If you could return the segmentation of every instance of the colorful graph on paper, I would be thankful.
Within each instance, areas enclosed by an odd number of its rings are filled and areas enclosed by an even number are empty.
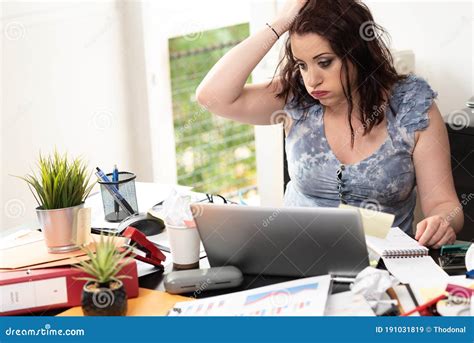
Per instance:
[[[293,287],[278,289],[250,295],[247,297],[243,306],[243,312],[239,315],[246,316],[255,316],[278,315],[284,316],[287,315],[298,315],[298,311],[304,311],[311,306],[311,294],[317,291],[319,284],[317,283],[310,284],[306,284]]]
[[[187,302],[183,302],[186,306],[181,307],[178,314],[186,316],[201,316],[214,315],[215,312],[220,310],[223,306],[225,304],[225,300],[214,301],[210,300],[211,301],[197,302],[199,301]],[[172,315],[177,315],[176,313]]]
[[[205,298],[191,301],[186,301],[175,304],[174,308],[170,311],[169,315],[174,316],[309,316],[315,316],[324,314],[326,303],[330,288],[330,275],[321,276],[295,280],[286,282],[214,297]]]

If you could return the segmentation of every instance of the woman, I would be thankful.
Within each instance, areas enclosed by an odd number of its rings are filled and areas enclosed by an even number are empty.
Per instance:
[[[375,23],[369,10],[362,2],[346,0],[289,0],[275,20],[228,52],[212,69],[201,83],[196,92],[197,101],[214,113],[240,122],[258,125],[274,124],[281,121],[282,112],[289,116],[284,124],[290,181],[285,192],[285,206],[316,206],[335,207],[341,203],[380,210],[395,215],[394,225],[411,234],[417,192],[426,218],[417,224],[415,235],[420,244],[436,248],[454,242],[463,225],[463,211],[454,189],[450,163],[449,143],[445,126],[434,99],[437,95],[424,79],[413,75],[400,75],[395,71],[390,53],[381,37],[383,29]],[[273,78],[270,84],[245,84],[248,76],[282,34],[289,30],[281,74]]]

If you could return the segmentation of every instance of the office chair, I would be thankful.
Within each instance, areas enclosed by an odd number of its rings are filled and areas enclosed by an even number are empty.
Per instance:
[[[289,172],[288,171],[288,165],[285,147],[285,133],[283,129],[283,164],[284,182],[284,190],[286,190],[286,187],[288,183],[290,180]]]

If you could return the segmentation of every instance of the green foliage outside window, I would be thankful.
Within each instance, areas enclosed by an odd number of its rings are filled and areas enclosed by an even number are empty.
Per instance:
[[[178,178],[178,182],[183,185],[194,186],[196,191],[235,195],[238,190],[255,188],[256,182],[256,168],[254,134],[253,126],[241,124],[213,115],[199,105],[195,100],[195,90],[206,74],[219,59],[229,50],[249,35],[249,24],[243,24],[237,25],[175,38],[169,39],[170,69],[172,84],[172,95]]]

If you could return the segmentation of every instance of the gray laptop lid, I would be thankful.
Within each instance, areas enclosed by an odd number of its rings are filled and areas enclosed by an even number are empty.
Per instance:
[[[304,277],[328,274],[354,276],[368,265],[367,250],[360,215],[358,210],[330,208],[301,208],[297,207],[279,208],[244,206],[236,205],[195,204],[191,205],[199,233],[206,251],[211,266],[234,265],[244,273],[253,274]]]

